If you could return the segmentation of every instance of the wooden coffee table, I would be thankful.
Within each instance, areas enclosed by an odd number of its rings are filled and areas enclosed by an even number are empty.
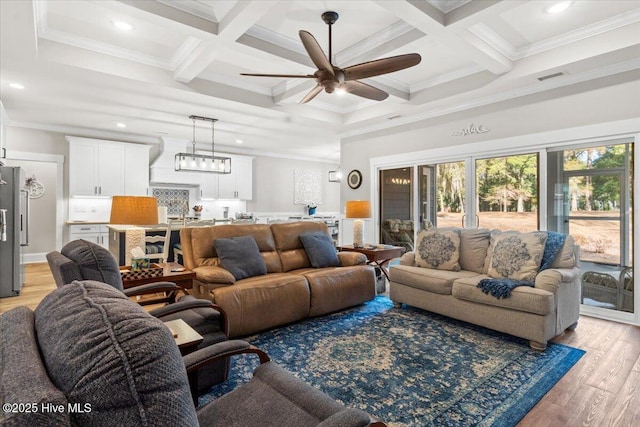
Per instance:
[[[163,268],[163,273],[159,276],[146,278],[132,279],[134,280],[123,279],[123,288],[128,288],[140,285],[167,281],[174,283],[184,289],[191,289],[193,286],[193,279],[196,277],[195,273],[186,269],[180,272],[174,271],[171,270],[183,268],[183,266],[175,262],[169,262],[167,263],[157,263],[156,265]],[[121,270],[128,268],[121,266]]]
[[[172,262],[167,263],[159,263],[153,264],[163,269],[161,276],[131,279],[123,278],[123,288],[126,289],[141,285],[163,282],[169,282],[174,283],[181,288],[188,294],[188,289],[193,289],[193,281],[197,275],[192,271],[188,270],[178,263]],[[138,303],[145,306],[155,304],[173,303],[176,299],[177,295],[176,291],[161,294],[164,296],[158,296],[151,298],[140,297]],[[122,265],[119,270],[124,270],[130,268]],[[171,271],[177,269],[185,269],[182,271]]]

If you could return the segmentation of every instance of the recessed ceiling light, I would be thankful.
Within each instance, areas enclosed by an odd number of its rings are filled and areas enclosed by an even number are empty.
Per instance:
[[[116,123],[116,125],[115,123],[116,127],[121,128],[125,128],[128,126],[124,123]]]
[[[555,2],[546,6],[544,10],[545,13],[550,14],[556,14],[564,11],[568,8],[570,7],[573,2],[571,1],[558,1],[560,2]]]
[[[236,143],[241,144],[243,143],[243,140],[239,139],[236,139]]]
[[[123,31],[129,31],[133,29],[133,26],[130,24],[124,21],[118,21],[120,20],[116,21],[112,21],[112,24],[117,28]]]
[[[24,89],[25,87],[25,86],[19,83],[11,83],[8,85],[12,88],[17,89]]]

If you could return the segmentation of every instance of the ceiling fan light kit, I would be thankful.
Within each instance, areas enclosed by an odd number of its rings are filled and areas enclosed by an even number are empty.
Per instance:
[[[301,104],[309,102],[323,90],[327,93],[344,92],[380,102],[388,97],[389,93],[357,80],[390,73],[411,67],[420,63],[421,59],[420,55],[416,53],[401,55],[379,59],[343,68],[331,64],[332,52],[332,26],[339,17],[339,13],[332,11],[322,13],[322,20],[329,26],[329,46],[328,57],[312,34],[303,30],[299,30],[299,36],[306,51],[317,69],[314,74],[300,75],[240,73],[245,76],[296,78],[314,78],[318,84],[300,101]]]

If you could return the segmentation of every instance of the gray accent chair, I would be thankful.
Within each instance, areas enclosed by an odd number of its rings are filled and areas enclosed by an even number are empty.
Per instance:
[[[320,391],[298,379],[270,360],[266,354],[245,342],[236,340],[221,342],[182,357],[168,328],[158,319],[150,315],[121,292],[106,284],[94,281],[77,281],[59,288],[44,298],[35,311],[25,307],[18,307],[0,315],[0,401],[16,405],[0,413],[0,424],[8,426],[199,426],[249,427],[254,426],[371,426],[371,417],[359,410],[347,408]],[[240,353],[256,353],[262,363],[255,371],[251,380],[223,396],[196,409],[191,398],[187,375],[210,362]],[[55,407],[63,410],[50,411]]]
[[[95,243],[81,239],[69,242],[59,251],[53,251],[47,254],[47,260],[57,286],[61,287],[76,280],[94,280],[108,284],[120,291],[129,297],[163,292],[170,296],[167,299],[168,305],[148,311],[152,315],[164,321],[181,319],[203,336],[203,340],[197,348],[202,348],[228,339],[228,325],[224,311],[207,300],[195,298],[189,295],[184,295],[176,302],[175,295],[185,291],[174,283],[166,282],[160,282],[124,289],[122,280],[117,261],[110,252],[103,247]],[[197,391],[201,393],[207,391],[211,386],[226,380],[228,369],[228,361],[222,360],[219,366],[201,370],[197,378]]]

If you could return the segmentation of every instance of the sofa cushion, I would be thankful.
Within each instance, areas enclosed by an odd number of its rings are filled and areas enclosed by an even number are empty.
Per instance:
[[[490,230],[480,228],[476,229],[460,229],[460,266],[462,270],[475,271],[473,272],[482,273],[485,260],[490,241]]]
[[[300,239],[309,258],[312,267],[317,268],[331,267],[340,266],[340,262],[338,258],[336,250],[330,237],[328,234],[321,232],[305,232],[300,235]]]
[[[267,269],[256,242],[253,236],[239,236],[237,237],[214,239],[214,245],[219,258],[221,267],[230,272],[237,281],[248,277],[258,276],[267,274]]]
[[[453,282],[460,278],[479,276],[476,272],[462,271],[455,272],[451,271],[404,265],[394,265],[389,268],[391,282],[395,282],[418,289],[424,290],[444,295],[450,295]]]
[[[477,287],[479,281],[488,277],[484,275],[477,275],[473,277],[459,278],[453,282],[452,291],[453,297],[477,303],[494,306],[541,315],[548,315],[553,313],[555,305],[554,294],[546,290],[525,286],[516,287],[511,293],[509,298],[505,298],[499,299],[487,294],[483,293],[481,289]]]
[[[460,234],[458,230],[449,230],[441,231],[437,229],[421,230],[418,234],[416,248],[416,254],[415,261],[417,266],[443,270],[456,271],[460,270],[459,258],[460,254]]]
[[[276,248],[279,254],[283,272],[287,272],[292,270],[311,267],[311,264],[299,236],[306,232],[321,232],[328,233],[328,229],[325,223],[313,221],[301,221],[296,222],[277,224],[271,224],[271,228],[275,242]]]
[[[376,295],[375,284],[375,271],[373,266],[362,266],[315,268],[294,270],[289,273],[303,275],[308,281],[310,292],[310,307],[309,316],[318,316],[333,312],[374,299]]]
[[[213,296],[213,302],[218,305],[226,312],[229,329],[229,337],[236,337],[245,335],[303,319],[309,316],[310,293],[308,283],[304,276],[294,274],[282,273],[270,273],[264,276],[255,276],[238,281],[232,286],[223,286],[210,291]]]
[[[232,225],[220,225],[204,227],[185,227],[180,232],[180,237],[186,264],[190,265],[191,270],[201,266],[219,266],[219,259],[213,243],[214,239],[244,236],[253,236],[257,244],[266,267],[268,273],[281,272],[280,256],[276,250],[272,232],[268,224],[236,224]]]
[[[533,281],[540,267],[541,262],[547,236],[546,232],[532,232],[528,233],[510,232],[492,234],[491,239],[492,252],[488,271],[488,275],[495,278],[508,278],[516,280],[529,281]]]
[[[570,269],[576,267],[576,247],[574,238],[570,235],[567,235],[564,244],[559,252],[551,264],[550,268]]]
[[[191,396],[184,363],[169,329],[159,320],[146,313],[139,305],[131,301],[121,292],[106,284],[93,281],[76,281],[47,295],[35,310],[35,327],[40,351],[50,378],[54,385],[65,394],[69,402],[83,408],[86,403],[91,404],[91,412],[71,413],[72,425],[106,426],[111,425],[198,425]]]

